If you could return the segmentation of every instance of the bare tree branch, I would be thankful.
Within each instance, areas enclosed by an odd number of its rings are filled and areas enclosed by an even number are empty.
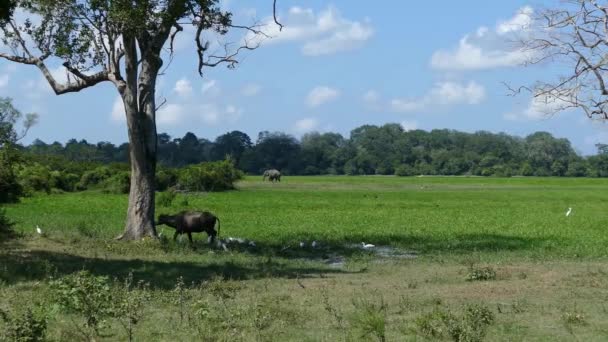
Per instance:
[[[279,27],[279,31],[282,31],[283,27],[283,25],[277,20],[276,11],[276,0],[273,0],[273,17],[275,24],[277,24]]]
[[[589,117],[598,116],[604,119],[608,119],[608,88],[607,84],[608,70],[608,8],[594,0],[572,0],[562,2],[559,8],[553,8],[542,10],[534,19],[534,28],[529,32],[530,36],[521,41],[521,50],[529,52],[531,57],[525,62],[526,66],[548,62],[553,63],[563,63],[567,71],[555,80],[547,82],[538,82],[534,85],[529,87],[521,87],[514,89],[506,85],[513,96],[524,90],[531,92],[536,99],[546,99],[554,102],[548,107],[555,112],[575,108],[583,110]]]

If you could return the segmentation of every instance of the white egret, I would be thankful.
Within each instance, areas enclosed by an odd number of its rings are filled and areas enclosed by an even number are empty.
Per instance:
[[[318,245],[319,244],[315,241],[313,241],[311,245],[313,247],[311,248],[316,248]]]
[[[305,242],[300,242],[299,244],[300,248],[304,248],[306,246]]]
[[[36,226],[36,232],[41,235],[43,235],[41,234],[43,233],[41,229],[37,224]]]
[[[363,242],[361,242],[362,248],[366,249],[370,248],[374,248],[376,246],[372,244],[367,244]]]
[[[568,208],[567,212],[566,213],[566,217],[567,217],[571,214],[572,210],[572,208]]]

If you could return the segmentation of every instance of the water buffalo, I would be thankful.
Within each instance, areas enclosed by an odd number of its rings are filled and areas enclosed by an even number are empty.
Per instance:
[[[210,243],[212,243],[219,234],[220,228],[220,220],[212,213],[205,211],[201,212],[187,211],[183,211],[174,215],[159,215],[157,225],[160,225],[164,224],[175,229],[174,240],[180,235],[184,233],[187,233],[190,243],[193,243],[191,233],[198,232],[206,232],[210,238]],[[217,232],[215,229],[216,220],[217,222]]]
[[[263,180],[267,180],[265,179],[268,178],[268,180],[274,182],[274,181],[278,181],[280,182],[281,175],[280,171],[279,171],[275,169],[268,169],[270,170],[266,170],[263,175]]]

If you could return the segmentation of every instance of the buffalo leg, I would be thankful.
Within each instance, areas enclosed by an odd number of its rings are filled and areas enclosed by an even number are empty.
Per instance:
[[[177,237],[179,233],[177,230],[174,234],[173,240],[176,241]]]
[[[193,244],[193,240],[192,237],[191,232],[189,232],[187,233],[190,243]]]

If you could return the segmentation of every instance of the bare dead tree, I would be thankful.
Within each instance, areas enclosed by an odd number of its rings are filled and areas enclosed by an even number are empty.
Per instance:
[[[608,5],[605,1],[587,0],[569,0],[560,2],[558,7],[542,9],[534,15],[532,24],[520,41],[522,52],[527,54],[526,65],[551,65],[565,71],[554,79],[545,81],[541,80],[529,86],[520,87],[516,89],[510,88],[512,94],[517,94],[523,90],[531,92],[536,101],[545,104],[544,108],[549,114],[573,108],[581,109],[591,118],[608,119],[608,89],[606,83],[608,67]]]

